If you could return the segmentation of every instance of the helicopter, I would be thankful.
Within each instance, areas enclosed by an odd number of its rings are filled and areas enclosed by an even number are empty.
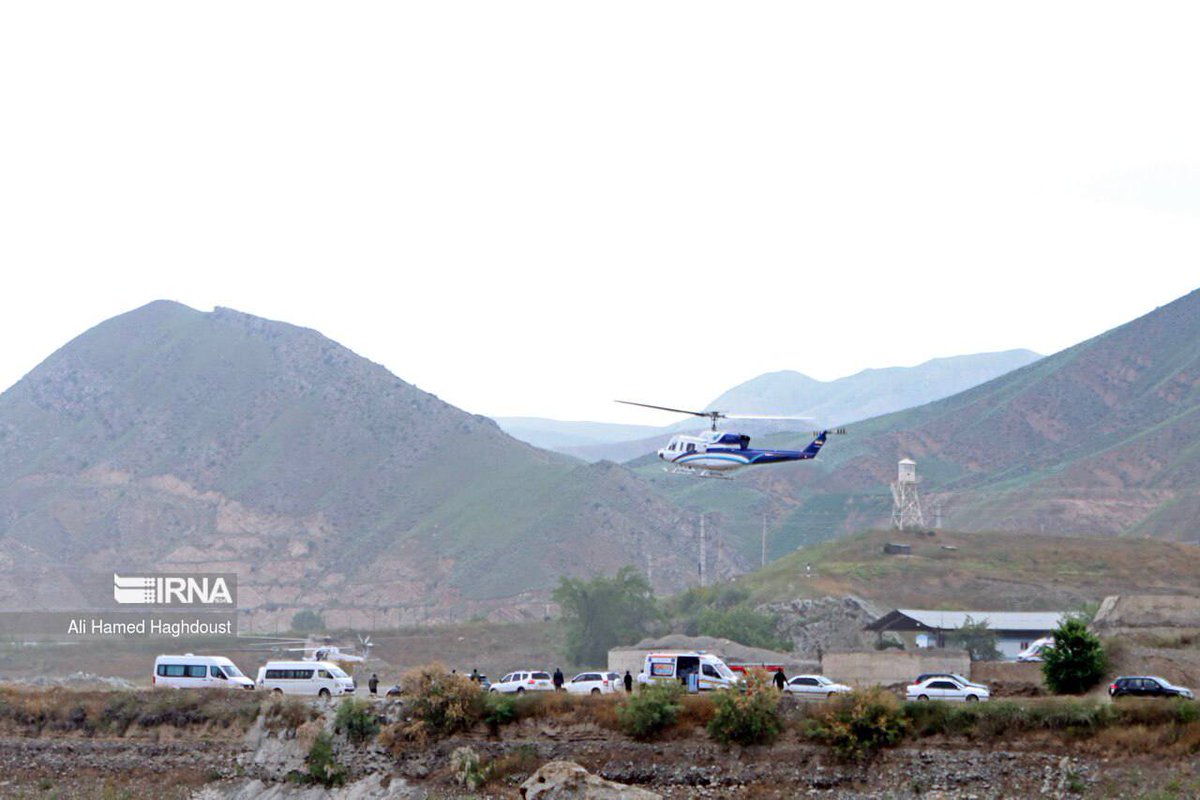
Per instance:
[[[319,642],[315,636],[304,639],[291,639],[271,637],[250,637],[274,639],[272,643],[257,646],[280,652],[297,652],[305,654],[300,658],[305,661],[328,661],[340,664],[357,664],[367,660],[372,646],[371,637],[358,635],[362,654],[351,653],[352,649],[332,644],[333,638],[325,635]],[[286,645],[301,645],[297,647],[286,647]]]
[[[657,451],[658,457],[670,465],[664,469],[668,472],[702,477],[731,479],[728,473],[753,465],[762,465],[814,459],[825,444],[829,435],[846,433],[845,427],[813,432],[814,440],[802,450],[751,449],[749,435],[716,430],[720,419],[763,420],[796,420],[813,421],[810,417],[753,415],[743,415],[720,411],[696,411],[618,400],[619,403],[707,418],[712,423],[710,432],[694,435],[679,434],[672,436],[668,444]]]

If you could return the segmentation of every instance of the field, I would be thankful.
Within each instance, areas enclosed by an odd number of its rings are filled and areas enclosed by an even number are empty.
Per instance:
[[[1094,606],[1107,595],[1194,593],[1200,566],[1200,546],[1140,538],[1084,538],[1033,534],[940,532],[933,536],[891,531],[870,531],[803,548],[774,562],[761,571],[737,578],[759,602],[805,597],[854,594],[887,608],[1010,610],[1074,610]],[[888,541],[910,545],[913,555],[887,555],[882,550]]]

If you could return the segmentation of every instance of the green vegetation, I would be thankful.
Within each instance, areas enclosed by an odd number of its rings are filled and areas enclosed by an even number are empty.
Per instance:
[[[684,693],[683,687],[673,682],[663,682],[646,685],[622,703],[617,710],[617,719],[621,731],[635,739],[644,741],[653,739],[675,724],[681,710]]]
[[[332,737],[326,733],[321,733],[314,739],[306,758],[307,775],[305,777],[306,782],[328,788],[344,785],[347,779],[347,770],[336,760]]]
[[[747,676],[744,685],[737,691],[719,691],[713,698],[715,712],[707,727],[709,733],[716,741],[747,746],[773,743],[784,728],[778,708],[781,694],[760,671],[754,671]]]
[[[975,622],[968,614],[962,626],[948,635],[947,640],[950,646],[967,650],[972,661],[989,660],[995,660],[1000,658],[1000,653],[996,646],[996,635],[990,628],[986,620]]]
[[[936,536],[905,536],[904,541],[912,546],[912,557],[886,556],[882,547],[897,536],[893,530],[856,533],[794,552],[749,575],[739,577],[736,585],[749,592],[751,604],[805,597],[856,595],[886,607],[962,609],[967,603],[976,608],[1034,610],[1082,608],[1111,594],[1157,593],[1172,588],[1182,592],[1194,592],[1195,575],[1200,573],[1200,547],[1175,542],[1118,538],[1104,539],[1102,544],[1095,538],[1035,534],[939,532]]]
[[[321,632],[325,630],[325,623],[322,615],[314,611],[306,609],[298,612],[294,614],[291,623],[291,629],[298,633],[308,633]]]
[[[735,584],[719,584],[712,587],[691,589],[663,602],[663,613],[670,621],[669,629],[693,636],[709,636],[729,639],[745,645],[785,651],[791,649],[791,643],[778,636],[776,616],[756,611],[751,603],[749,590]]]
[[[870,759],[882,748],[895,746],[901,741],[909,724],[895,695],[879,687],[843,694],[827,703],[808,720],[806,731],[808,735],[831,746],[841,759],[860,761]]]
[[[587,581],[562,578],[552,597],[561,606],[566,634],[566,653],[575,664],[605,663],[608,650],[614,646],[636,642],[646,634],[649,625],[659,618],[657,606],[650,586],[644,577],[631,567],[623,567],[613,578],[597,577]]]
[[[378,718],[372,710],[370,701],[351,698],[342,702],[338,708],[335,720],[335,732],[344,733],[349,741],[355,744],[362,744],[376,736],[380,730]]]
[[[1054,645],[1043,653],[1043,674],[1047,685],[1052,691],[1062,694],[1082,694],[1098,684],[1103,677],[1107,666],[1107,658],[1102,644],[1097,636],[1089,631],[1085,622],[1078,618],[1067,618],[1053,633]]]

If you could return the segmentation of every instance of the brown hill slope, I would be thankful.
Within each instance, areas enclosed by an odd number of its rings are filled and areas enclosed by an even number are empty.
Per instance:
[[[692,571],[669,544],[681,515],[634,476],[611,464],[581,465],[513,440],[486,418],[465,414],[313,331],[224,309],[205,314],[175,303],[157,302],[101,324],[61,348],[0,398],[0,573],[23,583],[35,578],[42,598],[59,607],[78,605],[85,572],[104,576],[118,569],[221,569],[238,571],[242,605],[254,607],[256,624],[286,623],[297,607],[325,608],[332,621],[386,624],[465,616],[491,610],[518,616],[555,584],[557,575],[612,571],[621,565],[654,563],[655,580],[663,590],[680,587]],[[11,590],[0,602],[9,607],[26,604],[24,593]]]
[[[894,478],[899,457],[916,459],[928,508],[937,500],[945,506],[945,525],[964,530],[1011,530],[1090,533],[1145,533],[1186,540],[1200,539],[1194,520],[1200,517],[1200,291],[1196,291],[1125,325],[953,397],[858,424],[850,436],[832,442],[812,464],[752,471],[734,487],[690,486],[645,472],[652,481],[687,505],[745,512],[752,521],[755,512],[769,510],[776,520],[776,555],[803,543],[885,522],[892,506],[887,486]],[[757,531],[750,525],[744,551],[752,552]],[[796,446],[798,438],[776,438],[775,444]]]

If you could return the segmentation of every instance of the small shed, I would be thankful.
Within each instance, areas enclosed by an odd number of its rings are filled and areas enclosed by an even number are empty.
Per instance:
[[[912,549],[911,545],[903,543],[887,542],[883,548],[883,553],[890,555],[912,555]]]

